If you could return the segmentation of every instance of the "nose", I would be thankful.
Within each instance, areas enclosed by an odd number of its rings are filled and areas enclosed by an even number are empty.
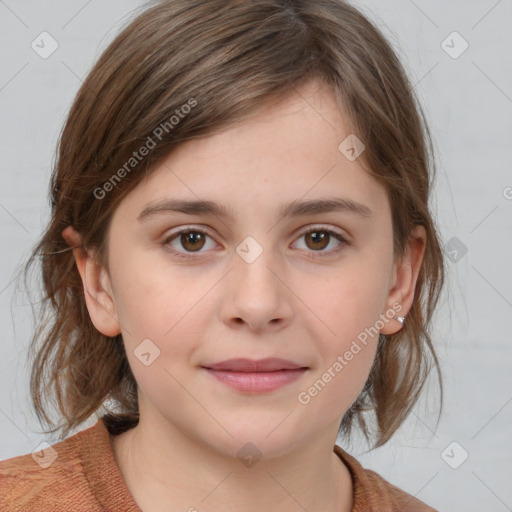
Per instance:
[[[227,281],[221,307],[222,320],[232,328],[241,330],[245,329],[258,334],[262,334],[266,331],[273,332],[283,329],[289,324],[293,315],[292,299],[293,294],[287,282],[287,273],[284,265],[270,248],[262,252],[254,261],[250,262],[235,254],[233,260],[233,267],[226,277]]]

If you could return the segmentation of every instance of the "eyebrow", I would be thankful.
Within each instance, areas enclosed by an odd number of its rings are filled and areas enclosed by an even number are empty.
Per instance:
[[[142,222],[157,214],[174,212],[192,215],[211,215],[226,219],[232,220],[235,216],[232,209],[213,201],[205,200],[190,201],[173,199],[164,199],[145,207],[138,216],[137,220]],[[344,198],[328,198],[305,201],[294,201],[286,205],[281,206],[279,213],[282,218],[320,214],[338,211],[352,213],[365,218],[371,217],[372,213],[369,207],[360,203]]]

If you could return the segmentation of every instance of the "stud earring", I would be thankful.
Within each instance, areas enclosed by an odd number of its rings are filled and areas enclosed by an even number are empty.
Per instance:
[[[405,317],[398,316],[394,317],[396,318],[396,320],[402,324],[404,323]]]

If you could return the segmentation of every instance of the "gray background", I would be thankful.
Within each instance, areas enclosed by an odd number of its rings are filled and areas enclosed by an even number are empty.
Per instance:
[[[511,252],[512,199],[511,148],[512,123],[511,0],[452,1],[400,0],[354,2],[385,31],[406,66],[428,116],[437,147],[438,175],[433,205],[448,256],[449,284],[440,306],[434,333],[444,372],[446,387],[444,411],[437,428],[436,391],[434,381],[408,420],[389,444],[368,454],[367,447],[357,436],[349,446],[340,441],[362,464],[441,511],[512,510],[512,381],[511,372],[512,291]],[[2,247],[0,254],[0,327],[1,331],[0,376],[0,460],[31,452],[43,441],[54,443],[57,439],[37,434],[39,427],[28,398],[26,352],[33,325],[28,299],[16,291],[15,272],[42,230],[49,214],[47,190],[58,134],[82,79],[140,1],[130,0],[66,0],[0,0],[0,39],[3,57],[0,72],[0,141],[1,153],[0,224]],[[60,46],[48,59],[42,59],[30,46],[43,30],[49,32]],[[464,40],[449,35],[456,30],[470,46],[459,56]],[[94,418],[81,428],[94,424]]]

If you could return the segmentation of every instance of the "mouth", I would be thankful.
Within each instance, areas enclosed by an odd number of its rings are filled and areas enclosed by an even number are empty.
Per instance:
[[[263,393],[276,390],[299,379],[309,368],[284,359],[272,358],[259,360],[239,359],[234,359],[207,365],[202,367],[217,380],[230,387],[239,391],[253,393]]]

